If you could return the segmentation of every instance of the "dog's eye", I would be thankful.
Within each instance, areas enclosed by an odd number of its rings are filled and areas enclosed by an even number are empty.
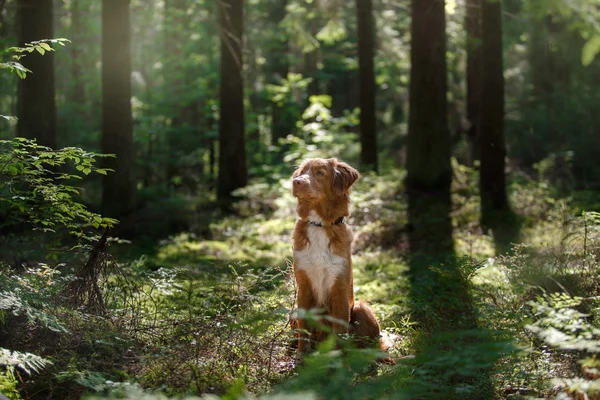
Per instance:
[[[317,170],[316,175],[319,176],[323,176],[324,174],[325,173],[321,170]]]

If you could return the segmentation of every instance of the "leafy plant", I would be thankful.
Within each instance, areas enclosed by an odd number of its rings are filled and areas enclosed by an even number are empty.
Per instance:
[[[526,325],[526,328],[542,341],[557,351],[576,355],[577,361],[581,366],[579,377],[556,377],[552,379],[553,385],[561,388],[564,392],[585,398],[594,399],[600,398],[599,364],[596,358],[600,350],[600,330],[591,323],[589,314],[584,314],[575,308],[581,305],[583,299],[569,296],[565,293],[554,293],[539,297],[536,301],[529,302],[534,319],[533,323]]]
[[[33,72],[26,68],[20,63],[18,61],[27,55],[35,51],[42,55],[43,55],[47,52],[55,51],[53,47],[49,44],[58,44],[65,47],[65,42],[70,42],[70,40],[62,38],[56,39],[45,39],[25,44],[25,47],[12,47],[6,50],[6,52],[13,53],[12,58],[16,61],[0,62],[0,69],[7,69],[11,72],[15,72],[21,79],[25,79],[27,73]]]
[[[338,157],[351,162],[358,157],[358,147],[354,140],[356,134],[349,132],[350,128],[356,126],[359,120],[358,109],[338,117],[334,116],[331,111],[332,97],[325,95],[316,95],[309,98],[310,104],[302,115],[302,120],[299,124],[301,134],[297,136],[290,136],[282,142],[289,148],[283,161],[296,163],[303,158],[322,157]]]
[[[43,368],[52,363],[51,361],[30,353],[23,353],[15,351],[11,351],[0,347],[0,365],[20,368],[28,374],[32,374],[32,371],[38,373]]]
[[[109,170],[95,167],[96,158],[104,156],[77,148],[67,148],[56,150],[39,145],[34,141],[22,138],[17,138],[10,140],[0,140],[0,204],[0,208],[7,216],[0,226],[8,226],[21,222],[32,223],[36,229],[53,232],[59,227],[67,228],[72,233],[80,235],[83,224],[89,224],[95,228],[113,226],[117,220],[102,217],[87,210],[85,206],[75,200],[74,196],[79,194],[79,189],[68,182],[72,180],[81,179],[81,175],[87,175],[93,172],[105,175]],[[78,173],[60,172],[68,162],[73,163]]]

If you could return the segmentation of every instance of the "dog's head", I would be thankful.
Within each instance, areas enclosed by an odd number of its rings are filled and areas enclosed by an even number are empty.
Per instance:
[[[348,194],[351,187],[359,177],[359,172],[346,163],[341,162],[334,158],[326,159],[316,158],[304,160],[301,164],[295,171],[292,176],[293,186],[292,193],[299,201],[303,201],[311,203],[332,203],[348,199]]]

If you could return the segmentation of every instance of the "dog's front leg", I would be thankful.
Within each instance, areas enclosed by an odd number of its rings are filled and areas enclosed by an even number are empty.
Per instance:
[[[310,310],[312,308],[316,307],[315,301],[310,280],[306,274],[302,271],[296,271],[295,275],[298,288],[298,292],[297,301],[298,309],[302,309],[306,311]],[[301,354],[309,349],[308,348],[310,335],[306,335],[307,325],[306,320],[302,318],[298,318],[298,326],[297,324],[298,331],[297,335],[298,341],[298,349]]]
[[[332,288],[331,297],[331,306],[330,308],[332,317],[339,321],[333,321],[332,326],[333,332],[337,334],[342,333],[348,333],[351,313],[351,309],[353,306],[353,298],[352,287],[345,279],[338,279]]]

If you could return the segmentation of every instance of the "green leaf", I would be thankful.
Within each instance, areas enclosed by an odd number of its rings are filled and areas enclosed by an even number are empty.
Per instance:
[[[583,65],[586,66],[590,65],[593,61],[595,57],[600,51],[600,36],[594,36],[588,40],[585,44],[582,50],[582,56],[581,60]]]
[[[45,50],[41,47],[37,46],[34,48],[42,55],[46,54],[45,53]]]
[[[316,37],[327,44],[331,45],[346,38],[347,34],[345,25],[343,23],[340,19],[332,19],[317,33]]]
[[[43,42],[42,42],[38,45],[43,48],[45,49],[43,50],[49,51],[53,51],[53,50],[47,43]]]

